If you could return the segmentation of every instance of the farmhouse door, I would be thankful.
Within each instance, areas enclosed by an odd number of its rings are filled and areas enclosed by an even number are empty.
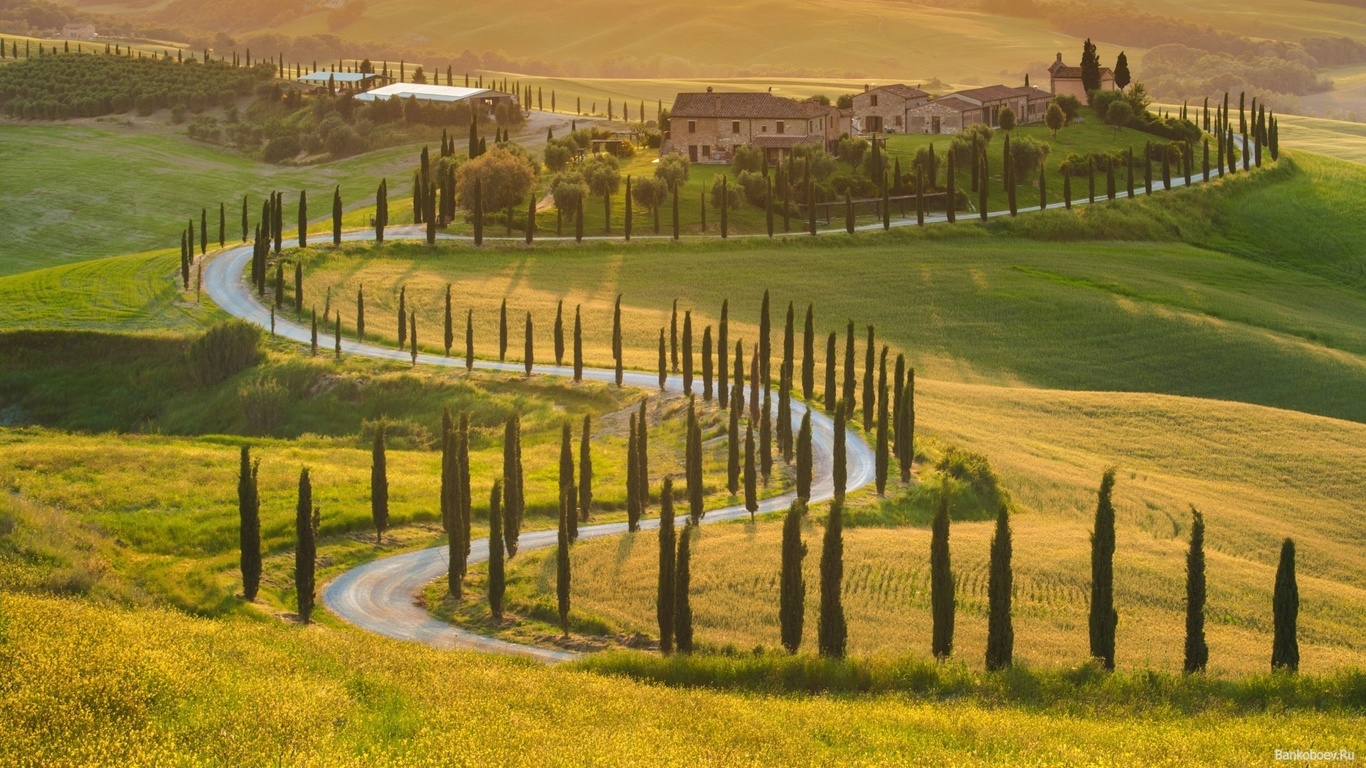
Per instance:
[[[694,163],[698,161],[698,149],[697,145],[690,145],[688,149],[689,149],[689,160]]]
[[[941,134],[941,118],[935,115],[932,119],[932,134]]]

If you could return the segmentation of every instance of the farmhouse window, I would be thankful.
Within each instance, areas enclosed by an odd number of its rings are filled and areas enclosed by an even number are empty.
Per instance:
[[[878,107],[878,95],[874,94],[875,95],[871,95],[871,102],[870,107]]]
[[[691,119],[688,123],[688,131],[691,135],[691,133],[696,133],[696,121],[691,121]]]
[[[776,121],[776,127],[775,132],[778,134],[785,134],[785,125],[784,121]]]
[[[741,125],[740,121],[732,121],[731,126],[733,134],[739,134],[741,131]]]

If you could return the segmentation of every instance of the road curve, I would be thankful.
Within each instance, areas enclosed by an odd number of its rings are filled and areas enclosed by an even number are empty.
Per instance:
[[[335,615],[361,628],[396,639],[420,642],[439,648],[454,648],[527,657],[551,664],[576,658],[576,653],[514,643],[474,633],[434,619],[415,600],[415,595],[428,583],[447,573],[447,547],[441,546],[378,559],[345,572],[324,587],[323,602]],[[244,274],[252,255],[252,245],[230,248],[214,256],[204,267],[203,288],[220,308],[231,315],[267,328],[271,326],[271,311],[256,298]],[[833,498],[832,480],[834,423],[820,410],[812,410],[813,503]],[[850,491],[874,482],[875,454],[865,441],[852,430],[846,430],[847,486]],[[345,354],[409,362],[410,352],[343,338],[342,349]],[[311,343],[311,330],[282,314],[274,318],[275,334],[304,344]],[[519,536],[519,552],[556,546],[556,530],[526,531]],[[627,533],[628,526],[624,522],[579,526],[580,540]],[[657,392],[658,376],[656,372],[624,371],[623,385]],[[707,511],[704,524],[745,517],[750,513],[739,505]],[[464,359],[419,353],[417,360],[422,364],[453,368],[463,367]],[[796,497],[793,492],[761,501],[760,513],[785,510]],[[476,368],[524,374],[524,364],[475,360]],[[471,542],[470,563],[485,562],[488,556],[488,539]],[[574,375],[571,367],[535,365],[534,373],[570,378]],[[614,370],[584,368],[584,379],[608,382],[616,380]],[[388,239],[418,239],[423,235],[412,228],[390,228]],[[800,400],[791,402],[794,434],[808,408]],[[669,376],[665,388],[676,395],[684,392],[681,377]],[[657,528],[658,517],[641,519],[641,528]],[[346,233],[347,240],[367,240],[368,232]]]

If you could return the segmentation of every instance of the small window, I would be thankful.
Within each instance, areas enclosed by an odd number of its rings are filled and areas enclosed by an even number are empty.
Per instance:
[[[767,125],[763,125],[762,127],[761,125],[761,133],[766,133],[767,131],[768,126]]]
[[[703,158],[711,158],[711,145],[702,145],[702,151],[701,153]]]
[[[871,100],[870,107],[878,107],[878,95],[874,94],[870,96]]]
[[[785,125],[784,121],[777,121],[776,126],[775,132],[778,134],[785,134]]]
[[[696,133],[696,121],[688,121],[688,131],[691,135],[691,133]]]
[[[733,134],[739,134],[741,131],[741,125],[740,121],[732,121],[732,126],[731,124]]]

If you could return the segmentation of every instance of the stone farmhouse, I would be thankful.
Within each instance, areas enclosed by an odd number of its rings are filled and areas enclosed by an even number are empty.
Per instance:
[[[836,108],[811,101],[802,102],[775,96],[770,93],[716,92],[709,87],[705,93],[681,93],[676,96],[670,115],[670,129],[661,150],[662,154],[677,153],[686,155],[693,163],[728,163],[736,148],[743,145],[763,148],[770,163],[782,162],[793,147],[803,144],[812,144],[831,150],[840,137],[850,131],[849,115]]]
[[[1088,100],[1088,95],[1082,81],[1082,70],[1080,66],[1069,66],[1064,63],[1062,53],[1058,52],[1055,62],[1049,67],[1050,79],[1050,89],[1053,95],[1070,95],[1074,96],[1084,103]],[[1102,90],[1112,90],[1116,89],[1114,72],[1109,68],[1102,67],[1100,73]]]
[[[903,84],[892,84],[876,87],[865,85],[863,91],[852,98],[853,128],[857,133],[907,133],[910,110],[928,104],[931,95],[921,89]]]
[[[999,116],[1002,109],[1009,107],[1014,113],[1018,124],[1034,123],[1043,121],[1052,94],[1040,88],[994,85],[956,92],[930,100],[925,104],[907,112],[907,131],[912,133],[955,134],[975,124],[984,124],[993,128],[999,127]]]

